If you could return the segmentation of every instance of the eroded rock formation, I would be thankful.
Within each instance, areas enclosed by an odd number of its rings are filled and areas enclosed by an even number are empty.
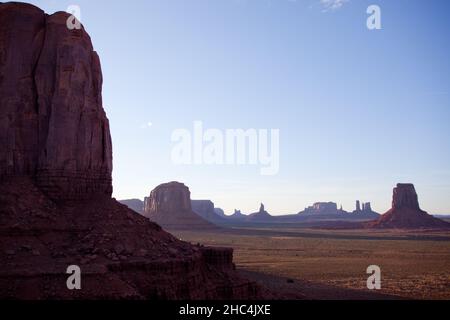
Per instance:
[[[126,199],[124,200],[118,200],[120,203],[126,205],[127,207],[140,214],[143,214],[144,208],[144,203],[142,200],[138,199]]]
[[[180,241],[166,232],[158,225],[139,215],[111,198],[112,153],[108,122],[101,102],[101,74],[99,60],[84,29],[70,30],[66,27],[67,13],[56,13],[49,16],[37,7],[19,3],[0,3],[0,266],[0,299],[111,299],[128,298],[151,299],[239,299],[262,298],[261,289],[252,282],[241,278],[233,270],[231,249],[207,248]],[[155,209],[190,208],[190,203],[184,194],[169,199],[157,197],[153,204]],[[66,269],[70,265],[78,265],[82,272],[82,290],[68,290]]]
[[[60,12],[49,16],[39,9],[28,4],[5,3],[0,6],[0,102],[1,109],[0,118],[0,150],[0,177],[23,175],[31,177],[44,192],[53,199],[85,199],[99,194],[110,196],[112,191],[111,175],[112,167],[112,151],[108,120],[103,109],[101,96],[102,76],[99,58],[92,46],[90,38],[84,29],[69,31],[66,26],[68,14]]]
[[[388,228],[411,229],[421,229],[450,228],[450,223],[445,222],[430,215],[426,212],[420,209],[418,197],[413,184],[408,184],[400,183],[393,189],[392,208],[375,221],[368,222],[366,226],[370,228]]]
[[[356,205],[355,209],[349,216],[356,219],[364,219],[371,220],[379,218],[381,216],[378,213],[373,211],[371,207],[371,203],[369,202],[362,202],[362,207],[362,209],[360,204],[361,202],[358,200],[356,200]]]
[[[261,202],[259,211],[254,213],[250,214],[246,217],[246,221],[251,222],[268,222],[272,221],[272,217],[273,218],[265,209],[264,203],[263,205]]]
[[[227,222],[225,218],[224,215],[222,216],[217,213],[218,212],[217,208],[214,207],[214,203],[210,200],[191,200],[191,202],[192,210],[206,220],[212,223],[220,225],[228,223]]]
[[[409,208],[415,210],[422,211],[419,206],[418,197],[413,184],[403,184],[399,183],[393,190],[392,205],[392,209],[396,209]]]
[[[235,209],[233,214],[229,215],[228,217],[229,219],[238,220],[244,220],[247,216],[243,214],[242,214],[241,210],[239,210]]]
[[[150,196],[145,198],[144,205],[144,216],[168,229],[176,230],[183,229],[194,229],[198,230],[209,229],[213,229],[217,228],[215,225],[209,222],[197,214],[192,209],[189,188],[182,183],[176,182],[168,182],[160,185],[150,192]]]
[[[191,200],[191,202],[192,210],[203,217],[208,215],[212,213],[212,214],[216,214],[214,210],[214,203],[210,200]]]
[[[191,203],[190,194],[189,188],[182,183],[177,182],[173,182],[165,183],[158,186],[153,190],[151,192],[149,197],[145,199],[144,208],[144,212],[151,214],[162,212],[187,211],[192,211]]]
[[[216,208],[218,207],[214,208],[215,213],[219,216],[225,218],[226,218],[226,216],[224,210],[221,208]]]
[[[308,207],[302,212],[299,213],[303,214],[326,215],[334,215],[338,214],[337,204],[333,202],[317,202],[312,205]]]

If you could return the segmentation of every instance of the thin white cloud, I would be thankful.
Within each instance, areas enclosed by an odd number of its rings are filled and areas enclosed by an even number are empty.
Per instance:
[[[323,8],[323,11],[333,11],[341,8],[345,3],[349,2],[349,0],[320,0],[320,2]]]

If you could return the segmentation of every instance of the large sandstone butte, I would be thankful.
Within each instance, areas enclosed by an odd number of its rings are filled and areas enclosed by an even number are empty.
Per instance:
[[[375,221],[368,222],[366,226],[370,228],[387,228],[410,229],[433,229],[450,228],[450,223],[445,222],[430,215],[426,212],[420,209],[418,197],[413,184],[408,184],[400,183],[393,189],[392,208]]]
[[[0,177],[15,176],[31,176],[40,189],[55,200],[89,198],[96,194],[111,195],[112,148],[108,120],[103,109],[101,96],[102,78],[99,57],[93,49],[89,35],[82,29],[69,31],[66,26],[67,14],[61,12],[50,15],[31,5],[15,3],[3,3],[0,10],[0,128]]]
[[[182,183],[173,181],[168,183],[161,184],[151,191],[150,196],[145,198],[144,203],[144,215],[153,221],[170,230],[194,230],[215,229],[219,228],[203,218],[192,210],[192,207],[189,188]]]
[[[139,215],[111,198],[112,151],[108,122],[102,106],[101,93],[102,80],[99,59],[85,30],[70,30],[65,26],[69,15],[61,12],[50,15],[31,5],[18,3],[0,3],[0,265],[0,298],[31,299],[116,299],[123,298],[158,299],[245,299],[262,297],[261,289],[252,282],[241,278],[236,274],[232,260],[232,249],[195,246],[179,240],[162,230],[160,226]],[[78,265],[81,269],[82,290],[67,290],[68,265]]]

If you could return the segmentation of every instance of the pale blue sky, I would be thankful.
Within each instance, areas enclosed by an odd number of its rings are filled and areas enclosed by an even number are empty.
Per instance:
[[[103,95],[105,108],[111,124],[114,153],[114,196],[120,199],[146,196],[158,184],[173,180],[182,181],[190,187],[193,199],[211,199],[228,213],[236,207],[246,212],[255,212],[263,201],[268,211],[277,214],[297,212],[316,201],[334,201],[350,211],[356,199],[371,201],[374,209],[383,213],[390,205],[392,188],[398,181],[415,183],[422,208],[432,213],[450,213],[450,109],[450,18],[450,2],[434,0],[342,1],[341,8],[326,10],[320,0],[208,0],[114,1],[67,1],[43,0],[31,1],[49,13],[66,9],[71,4],[80,5],[82,22],[89,33],[101,58],[104,80]],[[192,129],[194,120],[201,120],[206,128],[255,128],[280,129],[280,172],[274,176],[261,176],[257,166],[175,166],[170,159],[172,130],[179,128]],[[382,17],[382,30],[370,31],[366,28],[366,8],[371,4],[380,5]]]

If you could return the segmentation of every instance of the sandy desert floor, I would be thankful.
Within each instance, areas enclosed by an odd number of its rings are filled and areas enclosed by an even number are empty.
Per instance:
[[[349,231],[335,230],[320,230],[297,228],[254,228],[250,229],[233,229],[215,233],[184,231],[171,231],[182,240],[214,246],[228,246],[234,248],[234,260],[238,269],[246,276],[262,283],[270,288],[288,293],[288,298],[327,299],[405,298],[422,299],[450,299],[450,232],[421,232],[353,230]],[[366,268],[370,265],[378,265],[381,269],[381,290],[368,290],[366,286],[367,275]]]

